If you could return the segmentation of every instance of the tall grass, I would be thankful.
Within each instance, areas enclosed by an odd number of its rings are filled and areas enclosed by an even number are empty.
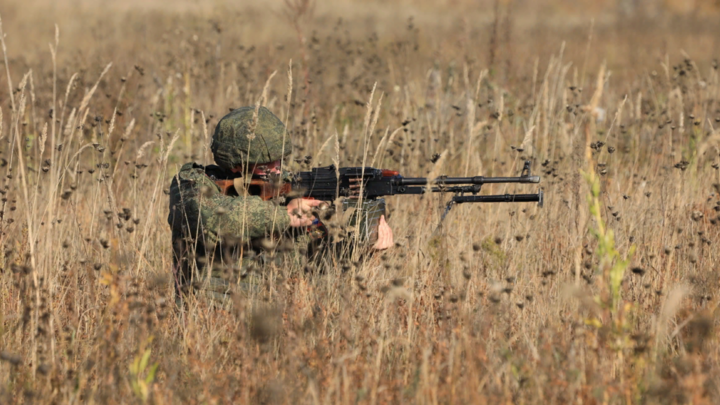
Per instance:
[[[0,246],[0,402],[5,403],[570,403],[716,403],[719,399],[717,321],[718,257],[720,121],[717,26],[699,16],[625,17],[610,13],[590,17],[566,12],[562,1],[546,23],[515,2],[496,2],[495,18],[463,1],[433,21],[438,6],[421,2],[403,8],[393,1],[376,8],[405,13],[386,15],[363,9],[366,19],[352,18],[359,7],[353,1],[288,15],[220,4],[192,15],[168,10],[112,12],[91,6],[56,10],[58,30],[44,16],[13,5],[0,28],[4,73],[0,79]],[[260,101],[286,121],[295,153],[288,165],[295,169],[324,164],[370,164],[412,175],[518,175],[525,159],[532,160],[547,199],[543,209],[530,204],[457,206],[447,217],[441,232],[432,235],[449,195],[387,199],[396,247],[363,260],[340,260],[319,272],[304,263],[264,267],[254,296],[236,295],[231,309],[211,310],[200,299],[181,312],[174,305],[167,195],[170,179],[187,160],[209,165],[208,141],[215,124],[230,109]],[[493,185],[483,193],[535,192],[526,186]],[[259,17],[276,22],[269,32]],[[51,42],[49,50],[26,45]],[[310,7],[309,2],[290,2],[291,7]]]

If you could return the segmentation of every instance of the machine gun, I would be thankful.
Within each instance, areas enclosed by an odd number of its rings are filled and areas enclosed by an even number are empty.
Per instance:
[[[416,177],[404,177],[397,171],[367,167],[345,167],[337,168],[333,165],[313,168],[309,171],[305,171],[292,174],[286,182],[270,176],[255,176],[246,184],[250,194],[257,195],[266,200],[282,195],[286,196],[311,198],[324,201],[334,201],[338,198],[361,198],[371,200],[387,196],[400,195],[423,194],[430,192],[455,193],[451,201],[453,204],[466,203],[533,202],[538,202],[539,206],[543,206],[543,194],[542,190],[535,194],[478,195],[483,185],[505,183],[529,183],[536,184],[540,182],[540,176],[531,174],[531,161],[525,161],[520,177],[487,177],[483,176],[463,177],[453,177],[441,176],[435,179]],[[215,179],[225,194],[230,195],[243,185],[242,177],[231,179]]]
[[[370,223],[376,224],[380,216],[385,211],[383,197],[397,195],[409,195],[431,193],[454,193],[441,218],[441,223],[453,206],[457,204],[467,203],[536,202],[542,207],[544,197],[541,189],[535,194],[478,195],[483,185],[488,184],[515,183],[540,183],[540,177],[531,173],[531,161],[525,161],[520,177],[487,177],[483,176],[463,177],[453,177],[441,176],[435,179],[416,177],[404,177],[397,171],[365,167],[342,167],[338,168],[333,165],[313,168],[309,171],[296,172],[283,181],[277,175],[255,176],[246,182],[241,178],[215,180],[225,194],[232,195],[245,188],[249,194],[257,195],[266,200],[280,196],[288,198],[311,198],[324,201],[333,202],[338,198],[345,198],[345,209],[349,202],[363,200],[363,207],[370,207],[364,215]]]
[[[466,177],[453,177],[441,176],[435,179],[415,177],[403,177],[397,171],[378,169],[367,167],[345,167],[336,169],[333,165],[325,167],[314,168],[310,171],[297,173],[291,183],[291,190],[302,190],[302,196],[327,201],[333,201],[339,197],[359,198],[362,193],[362,198],[371,200],[382,197],[396,195],[423,194],[429,192],[454,193],[452,203],[538,202],[542,207],[544,193],[529,194],[477,195],[484,184],[513,183],[540,183],[540,176],[531,175],[531,161],[526,161],[520,177],[486,177],[482,176]]]

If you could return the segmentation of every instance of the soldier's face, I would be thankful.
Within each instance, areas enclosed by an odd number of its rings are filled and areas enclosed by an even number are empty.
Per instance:
[[[253,172],[251,173],[254,175],[262,176],[270,174],[281,174],[281,160],[270,162],[271,163],[252,165],[249,170]],[[233,172],[237,173],[243,171],[243,167],[239,166],[232,169]]]

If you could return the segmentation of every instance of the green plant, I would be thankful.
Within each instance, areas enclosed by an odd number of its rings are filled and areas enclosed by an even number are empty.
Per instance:
[[[592,168],[582,173],[590,189],[587,199],[591,216],[595,221],[596,228],[591,227],[590,231],[597,242],[596,254],[599,260],[598,269],[607,284],[609,300],[603,303],[609,307],[612,313],[617,312],[621,299],[621,286],[626,272],[636,248],[633,244],[624,256],[616,248],[614,231],[608,228],[601,214],[600,193],[601,189],[599,177]]]
[[[152,342],[153,338],[149,337],[142,345],[137,354],[129,366],[130,380],[133,392],[137,398],[145,402],[150,398],[150,390],[154,381],[159,364],[157,362],[150,365],[150,359],[152,352],[152,348],[142,349]]]

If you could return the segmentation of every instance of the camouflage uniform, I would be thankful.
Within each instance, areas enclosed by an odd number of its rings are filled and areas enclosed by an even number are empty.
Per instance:
[[[233,111],[221,119],[216,128],[211,147],[217,166],[202,166],[195,163],[186,163],[173,179],[170,189],[170,210],[168,221],[172,229],[175,280],[178,292],[193,289],[215,300],[226,301],[236,276],[243,277],[251,263],[248,257],[262,252],[257,246],[259,240],[284,233],[289,228],[290,218],[286,208],[252,195],[230,196],[224,195],[213,179],[227,177],[236,166],[268,163],[279,160],[291,152],[291,145],[288,139],[284,142],[285,127],[279,119],[264,107],[260,107],[255,120],[255,107],[245,107]],[[262,262],[261,257],[255,257],[254,263]]]
[[[295,265],[306,254],[322,256],[326,252],[349,252],[353,247],[345,243],[331,243],[333,249],[327,249],[329,240],[313,240],[302,230],[290,227],[290,217],[286,208],[252,195],[228,196],[223,193],[214,180],[237,176],[231,172],[234,167],[275,162],[291,153],[290,139],[284,139],[285,127],[279,119],[264,107],[260,107],[255,117],[255,107],[244,107],[233,111],[221,119],[215,130],[211,148],[217,166],[204,166],[187,162],[173,179],[170,189],[170,210],[168,221],[172,229],[174,268],[178,297],[191,290],[221,304],[227,303],[235,286],[248,287],[254,285],[245,278],[248,273],[272,260],[279,265],[290,257]],[[363,246],[373,242],[376,236],[377,222],[385,210],[384,200],[365,201],[359,228]],[[282,254],[264,251],[262,245],[268,236],[275,240],[281,235],[293,238],[295,243]],[[358,215],[350,215],[350,227],[355,227]],[[349,202],[343,205],[343,209],[353,209],[356,204]]]

